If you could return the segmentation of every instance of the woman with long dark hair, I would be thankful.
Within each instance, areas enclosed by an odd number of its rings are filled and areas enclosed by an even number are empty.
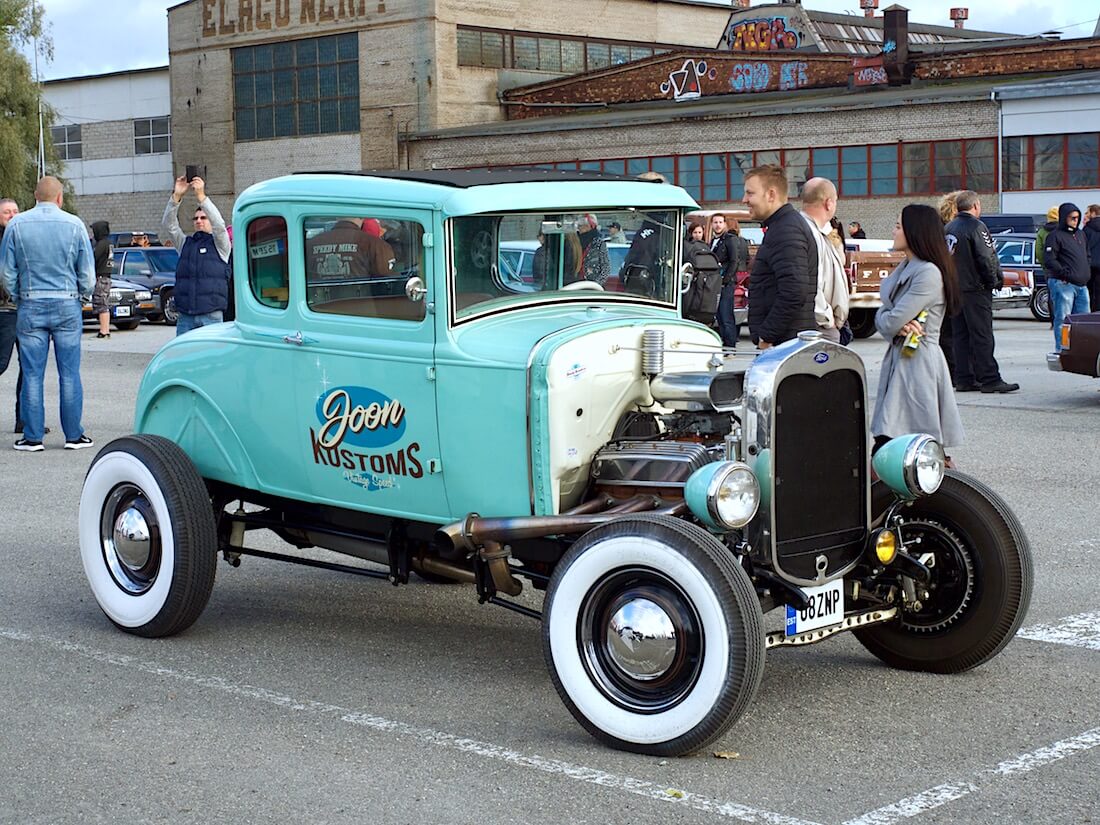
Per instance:
[[[954,263],[946,244],[939,213],[929,205],[911,204],[904,208],[894,231],[894,250],[905,253],[906,258],[882,283],[880,290],[882,305],[875,315],[876,329],[890,342],[883,361],[871,427],[876,449],[891,438],[910,433],[927,433],[935,436],[945,448],[961,444],[965,438],[946,361],[939,345],[940,328],[945,315],[955,312],[961,300]]]

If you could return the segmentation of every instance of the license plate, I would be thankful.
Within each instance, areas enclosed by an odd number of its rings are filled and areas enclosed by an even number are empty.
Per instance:
[[[800,610],[787,604],[785,636],[795,636],[816,629],[840,623],[844,617],[843,579],[838,579],[824,585],[802,588],[810,603],[805,609]]]
[[[115,317],[129,317],[131,314],[131,308],[128,306],[116,306],[114,309],[114,313]]]

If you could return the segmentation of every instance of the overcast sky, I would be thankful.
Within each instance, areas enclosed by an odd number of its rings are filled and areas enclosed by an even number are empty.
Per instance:
[[[41,78],[51,79],[167,65],[167,7],[178,4],[181,0],[131,0],[125,4],[100,0],[42,0],[51,28],[55,52],[52,64],[40,65]],[[949,8],[963,5],[970,9],[969,28],[1035,35],[1049,29],[1061,29],[1066,37],[1091,37],[1100,11],[1100,0],[910,0],[881,0],[880,9],[897,2],[911,8],[911,19],[916,22],[949,25]],[[805,0],[807,8],[830,11],[859,13],[859,0]],[[611,37],[633,38],[638,33],[630,31],[617,32],[601,27],[599,33]],[[715,32],[715,43],[721,33]]]

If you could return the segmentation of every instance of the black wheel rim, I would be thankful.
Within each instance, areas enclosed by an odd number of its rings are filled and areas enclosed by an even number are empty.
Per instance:
[[[106,498],[101,514],[100,533],[104,564],[117,586],[130,595],[139,596],[149,591],[156,581],[162,562],[162,542],[154,508],[143,491],[134,484],[125,483],[116,486]]]
[[[931,572],[931,581],[927,586],[917,585],[920,609],[904,611],[901,624],[911,632],[926,634],[941,632],[956,624],[963,619],[977,596],[977,583],[975,555],[960,535],[937,521],[914,519],[905,521],[902,531],[907,551],[927,565]]]
[[[701,621],[690,599],[672,580],[657,571],[646,568],[628,568],[614,572],[596,584],[583,598],[578,621],[578,644],[585,667],[594,685],[614,704],[636,713],[659,713],[676,706],[691,692],[699,677],[703,662],[704,637]]]

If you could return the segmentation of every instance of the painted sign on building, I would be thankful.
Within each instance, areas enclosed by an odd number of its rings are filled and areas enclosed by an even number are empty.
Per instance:
[[[731,22],[725,38],[730,50],[739,51],[760,52],[797,49],[801,43],[802,37],[801,33],[790,28],[788,17],[771,17]]]
[[[295,25],[320,27],[330,23],[353,21],[365,21],[368,15],[367,0],[202,0],[202,35],[205,37],[267,31],[285,28]],[[384,10],[384,1],[378,4],[378,11]]]

